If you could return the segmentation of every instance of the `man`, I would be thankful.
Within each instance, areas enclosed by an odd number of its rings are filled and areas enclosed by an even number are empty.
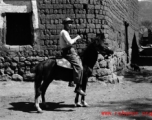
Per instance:
[[[62,50],[62,53],[63,57],[69,61],[73,67],[73,73],[74,81],[76,85],[76,87],[74,92],[84,96],[86,95],[82,89],[81,90],[82,82],[83,72],[83,68],[80,57],[78,55],[72,45],[79,39],[81,39],[81,37],[79,35],[76,37],[72,39],[70,36],[69,31],[71,28],[73,21],[69,18],[67,18],[63,21],[64,27],[63,31],[62,29],[59,36],[60,37],[59,39],[59,43]]]

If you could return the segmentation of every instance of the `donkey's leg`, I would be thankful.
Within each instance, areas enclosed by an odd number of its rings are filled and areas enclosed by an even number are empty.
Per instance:
[[[86,92],[86,88],[88,80],[88,79],[87,75],[84,75],[83,78],[82,89],[85,93]],[[81,96],[81,103],[83,107],[88,107],[89,106],[85,100],[85,96]]]
[[[79,94],[77,92],[75,99],[75,107],[82,107],[82,105],[79,101]]]
[[[45,99],[45,94],[47,89],[49,85],[53,80],[54,78],[55,80],[56,70],[57,68],[55,62],[56,64],[55,60],[53,60],[51,61],[45,65],[48,66],[45,70],[44,73],[44,78],[41,89],[42,93],[41,95],[42,99],[42,102],[45,108],[47,108],[48,107],[45,102],[46,102]]]
[[[34,81],[35,85],[34,83],[35,87],[35,106],[37,110],[37,112],[42,113],[42,110],[39,105],[39,100],[41,93],[40,87],[41,87],[42,78],[41,74],[36,73],[35,78],[35,83]]]
[[[47,89],[49,85],[53,80],[54,79],[49,77],[45,79],[42,85],[42,89],[41,87],[42,92],[41,97],[42,95],[42,102],[45,108],[48,108],[47,104],[46,106],[45,94]]]

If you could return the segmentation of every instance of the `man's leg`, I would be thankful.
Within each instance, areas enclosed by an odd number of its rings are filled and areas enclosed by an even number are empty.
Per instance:
[[[74,81],[76,85],[75,92],[80,94],[81,95],[85,96],[86,95],[82,90],[81,88],[82,84],[83,71],[83,67],[80,59],[78,55],[74,53],[73,55],[72,53],[67,55],[66,56],[65,58],[72,64],[73,68],[73,73]]]

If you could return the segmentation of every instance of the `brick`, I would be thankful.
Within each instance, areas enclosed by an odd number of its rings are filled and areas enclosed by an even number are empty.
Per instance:
[[[45,18],[41,18],[40,21],[41,24],[45,24],[46,23],[46,19]]]
[[[88,9],[94,9],[96,7],[93,5],[88,5],[88,7],[87,5]]]
[[[58,10],[54,10],[54,12],[52,13],[57,14],[58,12]]]
[[[98,14],[96,16],[97,19],[104,19],[105,17],[105,16]]]
[[[95,24],[89,24],[88,23],[87,28],[95,28]]]
[[[80,0],[80,4],[88,4],[89,0]]]
[[[49,40],[45,40],[44,43],[45,45],[49,45]]]
[[[95,10],[95,14],[99,14],[100,11],[99,10]]]
[[[76,18],[86,18],[86,15],[84,14],[76,14]]]
[[[57,25],[56,26],[57,29],[62,29],[63,28],[63,24],[59,24]]]
[[[89,0],[90,5],[91,4],[94,4],[94,0]]]
[[[93,14],[87,14],[87,18],[94,18],[96,16]]]
[[[88,38],[92,38],[96,37],[96,34],[90,33],[88,33]]]
[[[74,4],[74,7],[77,9],[83,9],[83,4]]]
[[[41,29],[45,29],[45,24],[39,24],[39,28]]]
[[[58,24],[58,20],[56,18],[54,23],[57,24]]]
[[[48,56],[49,55],[49,51],[48,50],[44,50],[44,55]]]
[[[62,9],[63,8],[63,4],[53,4],[53,8],[56,9]]]
[[[50,10],[49,12],[49,9],[45,9],[45,14],[49,14]]]
[[[63,4],[66,4],[66,0],[62,0]]]
[[[97,28],[101,28],[101,24],[96,24],[96,28],[99,29]]]
[[[53,5],[54,4],[57,3],[55,1],[57,0],[51,0]]]
[[[46,27],[46,28],[51,29],[56,29],[56,25],[51,24],[47,24]]]
[[[65,4],[64,3],[63,8],[68,9],[72,9],[73,7],[73,5],[69,4]]]
[[[101,5],[95,5],[95,9],[100,9],[101,7]]]

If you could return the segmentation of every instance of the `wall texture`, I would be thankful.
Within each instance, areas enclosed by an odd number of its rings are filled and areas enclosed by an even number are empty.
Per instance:
[[[60,31],[63,27],[62,20],[67,17],[71,17],[74,21],[73,28],[71,31],[71,36],[74,37],[79,33],[83,36],[83,41],[78,41],[75,45],[76,50],[80,53],[86,48],[87,43],[91,41],[92,38],[96,37],[97,34],[104,33],[105,39],[108,44],[116,53],[108,59],[104,58],[104,56],[100,55],[92,75],[104,80],[108,80],[107,74],[108,75],[112,76],[112,74],[119,70],[123,69],[126,63],[128,57],[129,60],[129,49],[132,43],[133,36],[135,33],[138,40],[138,0],[33,0],[31,0],[35,2],[28,0],[25,3],[28,1],[31,3],[35,3],[36,1],[37,9],[32,9],[32,6],[30,11],[37,10],[38,16],[32,19],[38,18],[38,28],[34,29],[35,41],[32,46],[28,47],[24,46],[19,46],[14,51],[13,47],[16,48],[16,46],[11,46],[7,47],[3,42],[5,29],[2,27],[0,30],[1,40],[0,38],[2,44],[1,49],[0,56],[1,54],[0,62],[0,66],[2,75],[6,74],[12,77],[14,73],[23,77],[30,73],[32,67],[39,62],[49,57],[60,56],[61,52],[59,45],[59,35],[58,37]]]

